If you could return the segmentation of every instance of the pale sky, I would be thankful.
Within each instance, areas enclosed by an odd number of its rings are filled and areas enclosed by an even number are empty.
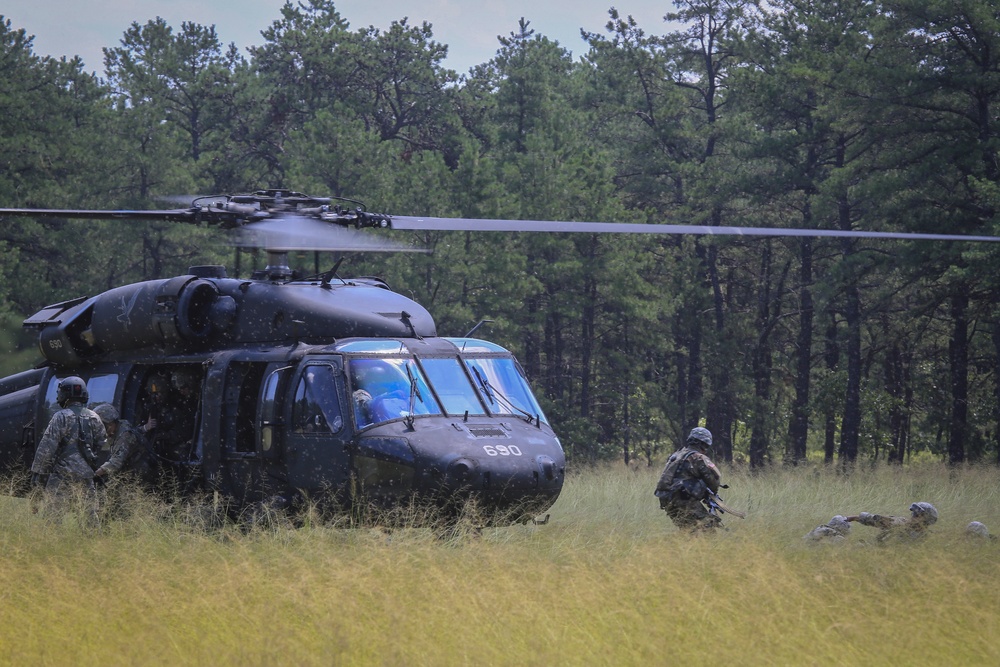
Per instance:
[[[371,25],[384,29],[393,21],[408,17],[411,26],[426,21],[432,24],[434,40],[450,47],[446,66],[464,75],[472,67],[492,59],[499,45],[496,37],[516,31],[520,17],[526,18],[536,33],[555,41],[578,57],[588,51],[579,29],[604,34],[609,8],[615,5],[623,16],[632,15],[647,34],[663,34],[668,31],[662,17],[674,7],[669,0],[429,0],[336,0],[336,9],[354,30]],[[102,47],[115,47],[133,21],[143,24],[160,15],[177,31],[182,21],[214,26],[223,45],[235,42],[245,55],[245,47],[262,44],[261,31],[279,18],[283,0],[9,0],[0,15],[11,21],[11,27],[35,36],[33,45],[36,56],[81,56],[86,70],[104,76]]]

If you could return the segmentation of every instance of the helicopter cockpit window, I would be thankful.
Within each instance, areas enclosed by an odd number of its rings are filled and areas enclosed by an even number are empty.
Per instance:
[[[457,347],[463,353],[509,353],[509,351],[502,347],[491,342],[472,338],[445,338]]]
[[[371,340],[349,341],[337,345],[336,350],[342,352],[396,354],[401,354],[407,352],[402,343],[395,340],[387,339],[385,340]]]
[[[462,415],[467,412],[471,415],[483,415],[487,414],[485,409],[457,358],[421,358],[421,364],[444,407],[445,412],[450,415]]]
[[[295,432],[319,435],[337,433],[342,429],[344,424],[332,365],[310,365],[304,371],[297,387],[292,410],[292,421]]]
[[[118,374],[105,374],[94,376],[86,380],[89,397],[87,406],[92,407],[101,403],[113,403],[119,379]],[[57,403],[58,382],[63,378],[52,376],[46,389],[46,404],[49,417],[61,408]]]
[[[399,358],[376,359],[362,358],[349,360],[349,365],[355,409],[355,417],[359,428],[403,417],[414,415],[442,414],[423,375],[413,359]]]
[[[484,358],[464,357],[475,383],[486,401],[488,409],[494,414],[512,414],[533,418],[537,416],[540,420],[548,423],[527,382],[513,358],[495,357]]]

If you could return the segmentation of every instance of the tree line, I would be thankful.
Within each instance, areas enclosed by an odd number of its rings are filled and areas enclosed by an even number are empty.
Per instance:
[[[158,208],[180,194],[237,192],[277,186],[362,200],[372,210],[407,215],[663,223],[998,235],[999,178],[997,105],[1000,99],[1000,13],[993,3],[964,0],[677,0],[661,26],[642,26],[611,8],[605,29],[583,33],[588,49],[578,58],[522,21],[499,42],[495,57],[461,75],[443,66],[447,52],[427,23],[394,22],[389,29],[353,29],[331,0],[285,3],[256,48],[221,44],[212,25],[136,22],[104,54],[104,76],[87,74],[79,60],[38,57],[25,33],[0,16],[0,201],[4,206]],[[379,275],[432,310],[442,335],[462,335],[483,317],[493,321],[478,333],[515,350],[572,460],[624,459],[653,463],[699,422],[715,434],[717,456],[758,467],[807,461],[903,460],[927,453],[954,463],[1000,459],[1000,323],[996,245],[886,240],[422,232],[414,240],[433,254],[350,258],[351,272]],[[0,230],[0,307],[10,320],[44,305],[132,281],[174,275],[193,263],[230,263],[229,251],[207,230],[170,224],[7,219]],[[335,260],[303,256],[304,265]]]

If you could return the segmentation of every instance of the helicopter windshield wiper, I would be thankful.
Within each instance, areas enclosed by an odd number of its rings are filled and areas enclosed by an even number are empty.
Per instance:
[[[496,403],[497,401],[495,397],[491,386],[482,375],[480,371],[477,367],[473,366],[472,367],[473,372],[483,392],[487,397],[491,403]]]
[[[536,419],[536,416],[516,405],[507,397],[501,392],[491,385],[491,383],[483,376],[478,368],[473,366],[471,367],[480,387],[491,403],[494,403],[510,412],[512,414],[516,412],[521,414],[529,423]]]
[[[423,402],[424,400],[420,392],[416,377],[413,373],[409,364],[405,364],[406,372],[410,382],[409,400],[408,407],[408,414],[405,421],[412,430],[414,415],[415,402],[418,397]]]

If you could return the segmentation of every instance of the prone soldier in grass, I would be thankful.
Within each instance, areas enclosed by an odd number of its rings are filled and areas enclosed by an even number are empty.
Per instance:
[[[827,541],[836,542],[842,542],[846,539],[850,532],[851,527],[847,518],[841,515],[835,515],[828,523],[819,525],[804,536],[805,540],[811,542],[823,542]]]
[[[910,517],[900,516],[889,516],[862,512],[858,515],[846,516],[847,521],[882,529],[876,539],[880,542],[896,539],[915,540],[922,538],[927,534],[927,529],[938,521],[938,510],[929,502],[915,502],[910,505],[909,509],[911,513]]]

